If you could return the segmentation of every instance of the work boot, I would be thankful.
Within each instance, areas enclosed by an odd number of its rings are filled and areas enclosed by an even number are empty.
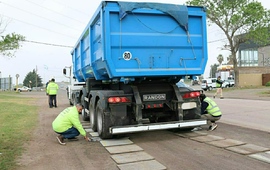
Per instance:
[[[197,131],[202,130],[202,127],[196,127],[191,130],[193,133],[193,131]]]
[[[64,145],[67,143],[64,143],[64,137],[61,135],[60,135],[56,137],[59,143],[59,144]]]
[[[214,131],[217,127],[218,125],[214,123],[209,131]]]

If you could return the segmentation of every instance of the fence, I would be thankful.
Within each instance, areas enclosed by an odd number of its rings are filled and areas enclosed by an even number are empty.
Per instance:
[[[9,91],[7,90],[11,91],[12,89],[12,77],[9,77],[5,78],[0,78],[0,91]]]

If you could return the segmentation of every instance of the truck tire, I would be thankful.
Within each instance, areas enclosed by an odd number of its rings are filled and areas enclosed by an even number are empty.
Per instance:
[[[86,113],[84,107],[85,109],[85,105],[83,104],[85,104],[83,95],[82,94],[80,102],[83,106],[83,109],[81,113],[82,117],[82,120],[85,121],[89,121],[89,115]]]
[[[71,106],[73,106],[73,104],[71,100],[69,100],[70,107]]]
[[[95,107],[93,102],[90,98],[89,109],[90,124],[90,126],[94,132],[97,132],[97,117],[95,113]]]
[[[81,113],[83,122],[84,121],[89,121],[89,115],[87,115],[87,112],[86,114],[84,107]]]
[[[96,109],[97,117],[97,131],[99,135],[102,139],[105,139],[112,138],[113,135],[109,133],[109,128],[111,125],[112,124],[110,120],[110,117],[105,115],[104,111],[104,107],[103,109],[100,101],[98,101]]]

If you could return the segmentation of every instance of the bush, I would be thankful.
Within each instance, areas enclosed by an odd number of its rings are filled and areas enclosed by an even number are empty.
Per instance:
[[[265,86],[268,86],[266,87],[270,86],[270,81],[268,81]]]

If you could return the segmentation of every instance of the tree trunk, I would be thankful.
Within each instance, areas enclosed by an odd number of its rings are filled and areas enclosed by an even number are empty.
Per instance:
[[[235,87],[238,87],[239,83],[239,70],[237,62],[236,53],[237,52],[232,52],[233,63],[234,75],[235,73],[234,77],[235,83]]]

